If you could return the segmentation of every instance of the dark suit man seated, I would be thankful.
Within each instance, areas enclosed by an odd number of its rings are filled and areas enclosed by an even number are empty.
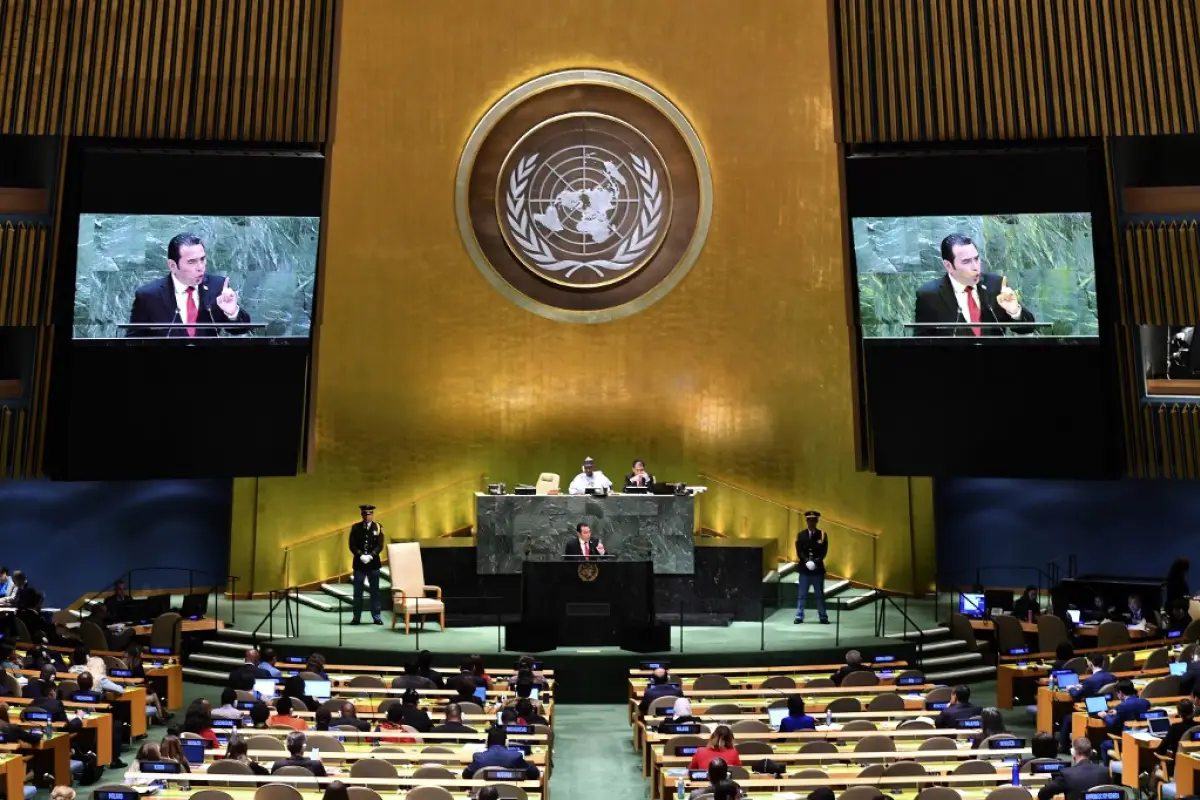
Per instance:
[[[351,726],[362,732],[366,732],[370,730],[370,723],[366,720],[361,719],[357,717],[356,708],[352,702],[346,701],[341,704],[340,709],[340,717],[332,719],[330,723],[330,728],[335,728],[339,726]]]
[[[191,233],[181,233],[170,239],[167,250],[167,263],[169,274],[136,289],[130,316],[130,323],[153,323],[164,325],[175,323],[250,323],[252,318],[240,307],[238,294],[230,286],[227,277],[206,273],[207,258],[203,240]],[[221,329],[216,327],[181,327],[167,328],[141,327],[127,329],[127,336],[136,338],[155,337],[216,337]],[[244,334],[250,330],[233,325],[224,329],[230,334]]]
[[[683,692],[679,686],[668,683],[667,669],[659,668],[654,670],[639,704],[639,712],[644,717],[648,710],[650,704],[655,700],[662,697],[683,697]]]
[[[632,462],[632,468],[631,472],[626,474],[625,479],[625,488],[628,489],[632,487],[637,488],[641,487],[652,488],[655,482],[653,475],[646,471],[645,464],[641,459],[637,459]]]
[[[1192,695],[1197,687],[1197,678],[1200,678],[1200,649],[1192,653],[1192,658],[1188,661],[1186,670],[1180,678],[1180,693],[1184,695]]]
[[[581,556],[586,559],[605,555],[604,544],[598,539],[593,539],[590,526],[581,522],[576,525],[577,535],[568,541],[564,550],[564,556]]]
[[[1104,668],[1105,655],[1101,653],[1094,653],[1088,656],[1091,674],[1081,682],[1079,686],[1070,689],[1069,694],[1073,701],[1077,702],[1101,694],[1100,690],[1109,684],[1115,682],[1116,678]],[[1060,749],[1065,753],[1070,745],[1071,725],[1071,714],[1067,713],[1062,720],[1059,737]]]
[[[846,653],[846,664],[833,673],[829,676],[836,686],[841,686],[844,679],[851,673],[864,671],[873,672],[872,668],[863,664],[863,660],[859,651],[855,650],[851,650]]]
[[[1118,705],[1102,717],[1110,733],[1119,736],[1124,730],[1126,724],[1138,720],[1142,714],[1150,709],[1151,703],[1146,699],[1139,696],[1131,680],[1123,679],[1117,683],[1116,691],[1119,701]],[[1101,743],[1100,752],[1102,762],[1107,763],[1110,751],[1113,746],[1112,740],[1107,740]]]
[[[303,755],[307,745],[306,736],[302,731],[295,731],[288,734],[286,741],[286,747],[289,754],[288,758],[274,762],[271,769],[272,774],[287,766],[297,766],[309,769],[315,776],[322,777],[327,775],[323,764],[319,761],[307,758]]]
[[[515,770],[524,770],[528,779],[533,780],[538,778],[540,774],[537,766],[526,762],[523,753],[518,750],[511,750],[506,745],[506,732],[501,728],[493,728],[488,731],[487,740],[487,748],[483,751],[474,754],[470,763],[462,772],[464,779],[471,779],[478,770],[488,767],[496,767]]]
[[[268,678],[272,676],[259,666],[261,660],[259,652],[252,648],[245,651],[245,662],[231,671],[227,682],[227,686],[236,690],[250,691],[254,688],[254,684],[257,679]]]
[[[1028,334],[1035,332],[1032,326],[1010,326],[1015,322],[1027,323],[1036,321],[1032,313],[1021,306],[1016,294],[1001,276],[983,271],[980,255],[972,239],[960,233],[952,233],[941,241],[941,258],[946,274],[921,286],[917,291],[915,310],[915,323],[965,323],[961,326],[941,327],[920,324],[915,330],[914,336],[952,336],[959,337],[1002,336],[1010,329],[1013,333]]]
[[[1039,800],[1049,800],[1057,795],[1065,795],[1066,800],[1081,800],[1085,792],[1093,787],[1112,783],[1108,769],[1091,761],[1092,751],[1091,741],[1082,737],[1075,740],[1072,747],[1073,760],[1071,766],[1054,773],[1046,785],[1039,790],[1038,796]]]
[[[951,696],[951,704],[940,712],[935,723],[935,728],[942,729],[948,729],[955,728],[960,721],[981,715],[982,711],[981,707],[970,703],[970,688],[965,685],[958,685],[953,688]]]
[[[474,733],[476,730],[468,726],[463,723],[461,706],[456,703],[450,703],[445,708],[443,723],[437,726],[434,726],[431,732],[439,734],[445,733],[464,734]]]

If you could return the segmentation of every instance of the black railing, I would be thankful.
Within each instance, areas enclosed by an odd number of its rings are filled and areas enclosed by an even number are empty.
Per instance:
[[[883,589],[875,589],[880,599],[874,604],[876,613],[875,626],[875,636],[881,638],[887,636],[887,614],[889,605],[899,612],[903,621],[900,633],[902,638],[907,639],[909,631],[907,627],[912,626],[913,632],[917,634],[917,645],[921,654],[920,658],[923,659],[924,655],[926,635],[924,631],[908,614],[908,594],[903,595],[903,607],[895,601],[893,593]]]
[[[278,608],[282,605],[284,610],[284,638],[291,638],[299,635],[299,611],[301,604],[298,600],[299,587],[289,587],[284,589],[273,589],[268,592],[269,605],[267,613],[251,633],[251,640],[257,648],[261,631],[265,624],[268,628],[268,635],[272,640],[275,638],[274,621]]]

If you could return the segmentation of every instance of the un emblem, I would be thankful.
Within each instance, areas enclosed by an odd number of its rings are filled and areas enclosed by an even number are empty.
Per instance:
[[[598,578],[599,572],[599,568],[597,564],[593,563],[583,563],[578,566],[578,576],[582,582],[593,582]]]
[[[711,179],[704,151],[694,130],[680,111],[658,91],[626,76],[591,70],[574,70],[544,76],[514,89],[485,114],[464,149],[455,189],[460,233],[475,264],[492,285],[519,306],[552,319],[579,322],[602,322],[631,314],[656,302],[685,276],[702,249],[711,214]]]

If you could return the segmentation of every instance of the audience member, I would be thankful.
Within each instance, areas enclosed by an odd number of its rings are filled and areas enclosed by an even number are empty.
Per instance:
[[[1049,782],[1038,791],[1038,800],[1050,800],[1057,795],[1065,795],[1066,800],[1082,800],[1084,793],[1092,787],[1111,783],[1108,769],[1092,761],[1092,746],[1089,739],[1082,737],[1074,740],[1072,747],[1072,765],[1052,774]]]
[[[274,664],[277,655],[273,648],[265,647],[260,652],[260,663],[256,666],[270,677],[277,679],[283,676],[281,672]]]
[[[19,743],[36,744],[41,740],[40,731],[12,723],[10,716],[10,710],[7,703],[0,702],[0,736],[8,743]]]
[[[255,648],[245,650],[244,663],[240,665],[231,671],[227,683],[228,687],[236,690],[249,691],[253,689],[255,680],[262,678],[268,678],[272,676],[260,667],[261,656]]]
[[[524,769],[529,780],[536,780],[540,775],[537,766],[526,762],[523,754],[519,751],[509,749],[506,745],[506,734],[503,728],[494,727],[488,731],[486,749],[473,755],[470,764],[464,769],[462,774],[465,779],[471,779],[475,772],[486,767],[500,767],[513,770]]]
[[[275,703],[275,712],[268,721],[268,727],[283,726],[291,727],[297,731],[305,731],[308,727],[306,720],[293,715],[293,706],[292,699],[286,695],[277,699]]]
[[[461,674],[450,679],[448,687],[458,693],[451,698],[451,702],[462,703],[468,702],[479,705],[478,699],[474,693],[476,686],[474,680],[468,674]]]
[[[1056,646],[1055,660],[1051,667],[1051,671],[1063,670],[1067,662],[1075,658],[1074,648],[1071,642],[1067,640],[1063,640]]]
[[[419,674],[419,668],[417,662],[409,662],[404,665],[404,674],[398,676],[393,679],[391,684],[391,688],[396,689],[435,689],[436,685],[432,680]]]
[[[781,720],[779,733],[788,733],[809,730],[815,730],[816,724],[814,719],[806,713],[804,698],[798,695],[792,695],[787,698],[788,715]]]
[[[1173,759],[1185,732],[1196,724],[1195,719],[1196,707],[1192,700],[1184,698],[1178,702],[1176,708],[1179,717],[1179,721],[1172,723],[1164,737],[1160,742],[1156,750],[1157,754]],[[1173,761],[1167,761],[1166,765],[1168,770],[1173,767]]]
[[[146,702],[155,709],[157,722],[164,724],[173,718],[174,714],[166,710],[153,685],[146,681],[146,675],[142,657],[142,647],[136,643],[130,645],[126,648],[124,661],[133,678],[143,680],[146,693]]]
[[[735,748],[734,737],[730,727],[725,725],[718,725],[712,733],[706,745],[697,750],[688,766],[688,770],[706,770],[713,758],[723,758],[727,765],[737,766],[741,765],[740,755]]]
[[[1191,594],[1187,578],[1190,567],[1190,560],[1185,557],[1178,557],[1172,563],[1165,579],[1165,601],[1168,608],[1172,607],[1180,600],[1189,601]]]
[[[481,788],[476,796],[476,800],[501,800],[499,790],[494,786],[486,786]]]
[[[303,710],[314,711],[320,706],[316,699],[306,693],[305,681],[300,674],[294,674],[287,678],[284,684],[283,695],[294,699],[301,700],[305,707]]]
[[[1057,741],[1052,733],[1046,732],[1038,732],[1033,735],[1030,745],[1031,749],[1031,756],[1021,762],[1022,769],[1032,761],[1049,759],[1057,760],[1059,754]]]
[[[951,694],[951,703],[940,712],[935,722],[935,728],[942,729],[954,729],[959,721],[981,715],[982,709],[977,705],[970,703],[971,691],[969,686],[960,684],[953,687]]]
[[[532,701],[527,698],[519,698],[513,706],[502,713],[502,718],[506,724],[535,725],[548,725],[546,718],[537,712]]]
[[[1042,611],[1038,602],[1038,592],[1037,587],[1031,585],[1026,587],[1024,591],[1014,604],[1012,615],[1023,622],[1034,622]]]
[[[323,795],[322,800],[350,800],[350,796],[347,785],[339,780],[333,780],[327,787]]]
[[[670,721],[674,723],[684,724],[695,723],[701,723],[704,721],[699,717],[695,716],[689,699],[682,697],[678,697],[673,704],[673,713]]]
[[[431,733],[454,733],[458,734],[475,733],[474,729],[464,724],[462,720],[462,715],[461,706],[456,703],[450,703],[445,707],[444,714],[444,719],[443,724],[433,727]]]
[[[983,747],[986,740],[991,737],[1008,734],[1001,712],[997,708],[989,707],[982,710],[980,714],[981,724],[979,731],[972,742],[972,749],[979,749]]]
[[[1100,694],[1102,688],[1116,681],[1115,677],[1104,668],[1106,657],[1103,653],[1094,653],[1089,656],[1089,667],[1091,674],[1078,685],[1068,690],[1072,701],[1077,702]],[[1062,719],[1059,735],[1059,744],[1061,752],[1067,752],[1071,745],[1071,715],[1069,711]]]
[[[307,758],[304,754],[307,744],[306,735],[299,729],[288,734],[286,741],[286,748],[289,754],[288,758],[274,762],[271,769],[272,774],[287,766],[296,766],[308,769],[317,777],[325,777],[327,774],[323,765],[320,761]]]
[[[830,677],[836,686],[841,686],[843,681],[850,673],[864,671],[873,672],[870,666],[865,665],[860,652],[856,650],[851,650],[846,653],[846,664],[833,673]]]
[[[400,702],[395,702],[387,706],[384,720],[379,727],[381,731],[395,731],[408,729],[405,719],[404,705]],[[414,743],[418,740],[413,736],[393,736],[381,737],[381,740],[390,743]]]
[[[352,701],[344,701],[340,707],[340,716],[331,721],[332,727],[345,726],[351,726],[361,732],[366,732],[370,730],[370,723],[365,720],[358,718],[356,709]]]
[[[51,791],[50,796],[50,800],[76,800],[76,792],[72,787],[64,785],[60,785],[54,787]]]
[[[657,668],[653,672],[639,704],[639,712],[643,717],[647,714],[649,706],[654,700],[663,697],[682,697],[683,693],[680,686],[671,683],[666,668]]]
[[[1122,615],[1126,623],[1130,625],[1134,625],[1157,626],[1158,621],[1156,613],[1151,609],[1144,609],[1142,603],[1141,597],[1136,594],[1130,594],[1127,599],[1127,607]]]
[[[314,730],[322,732],[331,730],[332,713],[328,708],[320,707],[314,714]]]
[[[179,737],[168,733],[161,741],[159,746],[162,760],[169,761],[173,761],[179,764],[183,772],[191,772],[188,760],[183,752]]]
[[[266,767],[251,759],[248,754],[248,740],[235,731],[231,736],[227,744],[225,760],[245,764],[255,775],[267,775],[271,773]]]
[[[417,656],[417,660],[418,674],[428,679],[433,682],[436,688],[440,690],[446,688],[446,682],[442,675],[432,668],[432,654],[427,650],[422,650]]]
[[[201,698],[192,702],[186,711],[181,728],[182,732],[194,734],[209,740],[213,746],[217,746],[217,739],[215,733],[212,729],[212,723],[211,704],[206,700]]]
[[[709,785],[695,789],[690,793],[689,800],[695,800],[707,794],[713,793],[717,785],[727,780],[729,772],[727,764],[722,758],[716,757],[710,761],[707,769]]]
[[[232,688],[227,687],[222,691],[221,698],[221,705],[213,710],[211,715],[215,718],[226,719],[242,719],[243,713],[237,706],[237,691]]]
[[[269,719],[271,715],[271,708],[264,702],[260,700],[254,703],[250,710],[249,715],[251,722],[251,728],[264,729],[268,727]]]
[[[1178,631],[1181,635],[1193,621],[1190,615],[1190,597],[1184,597],[1171,602],[1167,607],[1167,612],[1163,620],[1162,626],[1166,632]]]

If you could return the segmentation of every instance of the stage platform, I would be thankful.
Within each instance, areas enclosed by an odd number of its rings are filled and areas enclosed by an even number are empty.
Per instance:
[[[671,626],[671,650],[658,653],[633,653],[614,647],[566,647],[538,654],[562,679],[561,699],[566,702],[621,702],[628,668],[648,659],[665,660],[676,666],[715,666],[843,663],[845,651],[858,648],[867,658],[886,653],[910,662],[914,661],[915,645],[900,639],[875,636],[876,608],[870,605],[854,610],[841,610],[840,624],[819,625],[811,608],[806,624],[793,625],[794,608],[768,610],[763,622],[738,622],[717,626]],[[339,631],[339,613],[301,606],[297,630],[287,637],[282,606],[275,612],[272,644],[281,655],[323,654],[330,663],[401,665],[422,649],[433,652],[435,666],[455,667],[465,654],[482,654],[490,671],[506,670],[520,653],[506,650],[503,624],[456,626],[452,619],[443,633],[434,621],[408,635],[390,628],[390,612],[384,611],[385,626],[351,626],[346,612]],[[263,644],[271,625],[262,624],[269,604],[264,600],[237,601],[235,622],[230,619],[228,602],[221,602],[221,616],[234,630],[218,634],[220,643],[247,641],[236,632],[258,630]],[[935,627],[933,603],[910,601],[909,616],[923,628]],[[239,654],[229,645],[204,644],[200,652],[235,657]],[[888,632],[900,631],[899,615],[893,613],[886,622]]]

